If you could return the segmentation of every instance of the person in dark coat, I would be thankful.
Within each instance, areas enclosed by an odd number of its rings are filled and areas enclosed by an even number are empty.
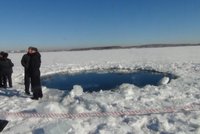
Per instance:
[[[0,60],[1,76],[0,74],[1,78],[1,84],[3,88],[7,88],[7,81],[8,75],[11,75],[12,71],[11,71],[13,66],[13,62],[12,64],[11,60],[8,59],[3,56],[7,56],[8,54],[4,52],[0,52],[2,53],[0,55],[1,55]],[[11,84],[11,85],[8,86],[12,86],[12,85],[12,81],[10,81],[11,83],[8,84]]]
[[[3,86],[7,87],[7,81],[8,79],[9,86],[11,89],[12,85],[12,77],[13,69],[12,69],[14,65],[11,60],[11,59],[8,58],[8,53],[4,53],[3,56],[4,61],[5,63],[4,64],[5,68],[3,70],[3,74],[6,76],[3,76],[7,78],[5,78],[6,80],[4,81],[5,85]]]
[[[24,78],[25,92],[27,95],[30,95],[30,91],[29,90],[30,86],[30,82],[31,78],[30,77],[28,67],[29,69],[29,64],[31,52],[32,47],[29,47],[27,53],[23,55],[22,60],[21,58],[21,63],[24,68]]]
[[[3,72],[2,71],[3,67],[1,63],[2,63],[3,59],[3,52],[0,52],[0,87],[3,87]]]
[[[31,87],[33,91],[33,97],[30,99],[33,99],[38,100],[38,99],[43,97],[41,85],[40,76],[40,70],[41,60],[41,56],[37,49],[38,48],[32,48],[31,54],[30,56],[29,67],[28,67],[30,78],[31,76]]]

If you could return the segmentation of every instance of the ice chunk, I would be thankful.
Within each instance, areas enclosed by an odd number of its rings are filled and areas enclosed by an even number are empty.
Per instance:
[[[170,77],[164,77],[159,81],[159,85],[164,85],[168,84],[170,79],[168,78]]]
[[[65,112],[65,109],[60,103],[56,102],[45,102],[43,103],[38,106],[37,107],[37,112],[41,112],[52,113],[61,113]]]
[[[134,93],[134,88],[137,88],[135,86],[130,84],[125,84],[125,83],[121,85],[120,88],[120,93],[127,99],[131,99],[133,97]]]
[[[54,123],[48,124],[42,128],[40,128],[33,130],[33,134],[57,134],[55,133],[61,134],[65,134],[63,133],[70,134],[74,134],[75,132],[74,133],[74,128],[72,127],[71,122],[67,121],[58,121]]]
[[[70,91],[70,95],[71,97],[80,96],[83,94],[83,88],[82,87],[78,85],[74,85],[72,90]]]
[[[74,107],[69,109],[71,113],[75,114],[82,113],[86,112],[86,110],[84,106],[82,105],[77,105]]]
[[[160,128],[159,121],[156,117],[155,119],[151,119],[147,125],[147,128],[151,130],[156,131],[156,132],[159,131]]]

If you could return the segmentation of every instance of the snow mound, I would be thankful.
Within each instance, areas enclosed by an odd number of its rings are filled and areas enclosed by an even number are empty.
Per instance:
[[[35,134],[56,134],[56,133],[60,134],[64,134],[64,133],[68,134],[68,133],[70,134],[75,133],[74,130],[74,129],[70,123],[69,121],[59,121],[61,120],[57,121],[58,122],[48,124],[42,128],[38,128],[33,131],[32,133]]]
[[[164,85],[168,84],[170,80],[169,77],[164,77],[159,81],[159,85]]]
[[[82,105],[77,105],[71,108],[69,108],[69,112],[75,114],[87,112],[86,108]]]
[[[82,87],[78,85],[74,85],[72,90],[69,92],[71,93],[69,93],[71,97],[80,96],[83,94],[83,88]]]
[[[43,113],[41,112],[52,113],[62,113],[66,111],[65,109],[67,108],[65,108],[58,102],[45,102],[41,103],[37,108],[37,110],[40,114],[40,112]]]
[[[132,97],[135,93],[133,92],[136,92],[138,90],[137,87],[133,86],[135,85],[127,84],[123,84],[118,88],[120,89],[120,93],[126,98],[124,99],[131,99]]]

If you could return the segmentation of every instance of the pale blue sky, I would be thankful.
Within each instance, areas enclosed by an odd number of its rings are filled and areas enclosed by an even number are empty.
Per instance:
[[[200,0],[0,0],[0,49],[24,49],[31,45],[41,48],[53,48],[62,47],[67,48],[97,46],[124,45],[135,45],[157,43],[200,43]]]

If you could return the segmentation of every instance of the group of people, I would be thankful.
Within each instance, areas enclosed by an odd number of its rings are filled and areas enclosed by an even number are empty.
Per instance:
[[[7,82],[8,82],[10,89],[12,86],[12,76],[13,70],[12,68],[14,65],[10,59],[8,57],[8,53],[2,51],[1,53],[0,51],[0,87],[7,88],[8,86],[7,87]]]
[[[31,90],[33,93],[33,97],[30,99],[38,100],[38,99],[43,97],[42,88],[41,89],[40,73],[41,57],[40,53],[39,53],[37,48],[33,47],[29,47],[27,53],[23,55],[22,60],[21,58],[21,63],[24,68],[24,75],[25,93],[28,95],[30,95],[30,91],[29,89],[31,84]]]
[[[32,95],[31,99],[38,100],[38,99],[43,97],[42,89],[41,87],[40,74],[41,56],[37,48],[33,47],[29,47],[27,53],[23,55],[22,60],[21,58],[21,63],[24,68],[24,78],[25,90],[25,94],[30,95],[30,86],[31,88],[31,92],[33,93],[33,97]],[[13,85],[12,84],[12,77],[13,69],[12,69],[14,65],[10,59],[8,57],[8,53],[4,52],[0,52],[0,88],[5,88],[9,87],[7,85],[8,82],[10,89]]]

